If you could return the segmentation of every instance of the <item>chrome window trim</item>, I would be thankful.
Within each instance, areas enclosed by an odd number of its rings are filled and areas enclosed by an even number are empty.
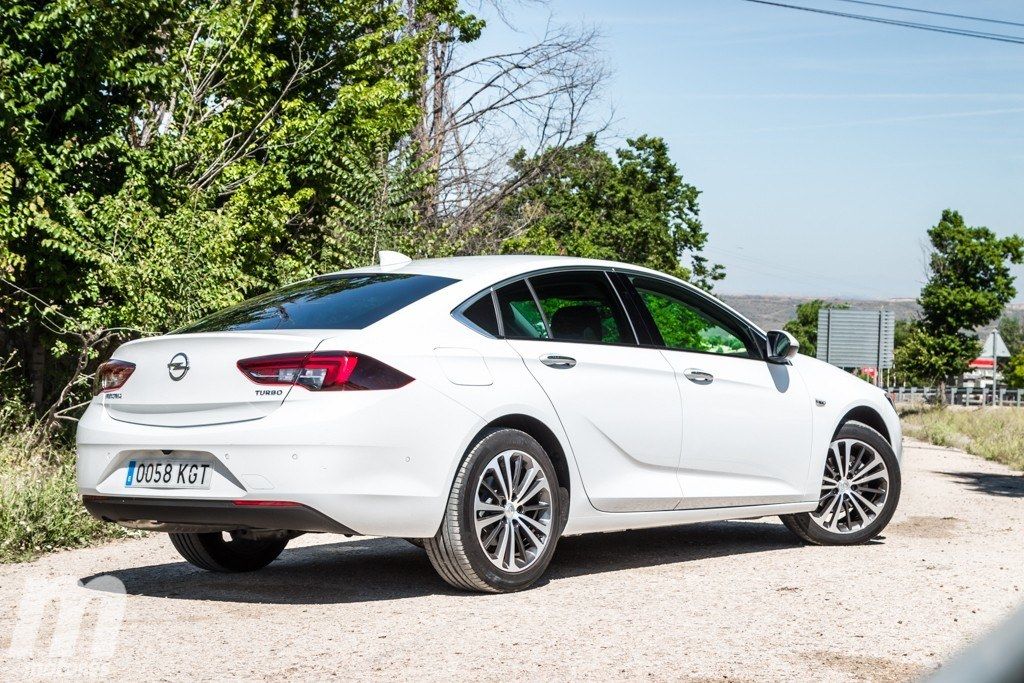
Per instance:
[[[622,300],[621,294],[608,274],[613,273],[653,279],[682,290],[747,330],[752,338],[759,353],[766,342],[766,334],[743,316],[715,298],[692,285],[657,272],[647,272],[626,266],[620,267],[593,265],[564,265],[537,269],[504,278],[475,293],[450,312],[454,317],[471,329],[490,339],[506,339],[497,299],[497,289],[520,280],[525,281],[544,320],[549,339],[540,338],[527,341],[594,344],[703,354],[738,360],[765,361],[764,357],[739,357],[693,350],[673,349],[665,345],[640,343],[639,336],[636,330],[637,321]],[[545,315],[528,280],[532,277],[567,271],[595,271],[605,273],[634,333],[634,343],[617,343],[576,340],[571,341],[550,339],[550,331]],[[461,316],[463,310],[489,292],[492,296],[501,336],[495,337]]]

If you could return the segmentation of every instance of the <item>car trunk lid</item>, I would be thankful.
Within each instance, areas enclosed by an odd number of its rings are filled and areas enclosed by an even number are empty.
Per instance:
[[[281,405],[291,390],[290,386],[267,386],[254,383],[238,369],[237,362],[245,358],[286,353],[306,353],[314,351],[326,335],[322,332],[291,331],[287,334],[271,332],[235,332],[170,335],[131,342],[120,347],[113,358],[136,364],[135,370],[123,387],[100,395],[109,415],[120,421],[145,425],[177,427],[223,424],[260,419],[270,414]]]

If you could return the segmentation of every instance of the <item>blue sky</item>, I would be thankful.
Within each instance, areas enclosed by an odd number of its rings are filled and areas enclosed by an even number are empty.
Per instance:
[[[596,24],[604,34],[604,52],[613,74],[605,96],[614,109],[613,140],[643,133],[664,137],[686,179],[703,191],[701,217],[711,236],[706,255],[727,267],[727,278],[716,287],[718,292],[883,298],[916,296],[924,277],[923,248],[925,233],[946,206],[960,210],[970,224],[988,226],[1000,234],[1024,233],[1024,46],[877,25],[730,0],[553,0],[546,4],[521,3],[512,9],[513,29],[493,20],[475,50],[521,44],[540,34],[547,22]],[[894,4],[1024,22],[1024,3],[1017,0],[887,0]],[[1024,28],[968,23],[904,13],[899,18],[1024,35]],[[896,17],[894,12],[827,0],[790,0],[794,4]],[[1024,268],[1016,268],[1019,284],[1024,301]]]

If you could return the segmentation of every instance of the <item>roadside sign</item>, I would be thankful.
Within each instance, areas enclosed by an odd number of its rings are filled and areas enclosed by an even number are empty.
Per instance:
[[[984,344],[983,349],[979,357],[982,358],[1008,358],[1012,355],[1009,351],[997,330],[995,330],[988,335]]]
[[[895,323],[895,312],[880,310],[874,311],[839,309],[820,309],[818,320],[817,358],[839,367],[848,369],[870,367],[880,370],[892,368],[893,354]]]

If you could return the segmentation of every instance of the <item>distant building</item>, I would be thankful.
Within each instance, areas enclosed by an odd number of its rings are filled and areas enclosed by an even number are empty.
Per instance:
[[[998,370],[997,359],[1008,359],[1011,355],[997,330],[993,330],[986,339],[980,356],[969,363],[970,371],[963,376],[963,385],[984,388],[993,386],[993,382],[1000,383],[1002,379],[1002,373]]]

